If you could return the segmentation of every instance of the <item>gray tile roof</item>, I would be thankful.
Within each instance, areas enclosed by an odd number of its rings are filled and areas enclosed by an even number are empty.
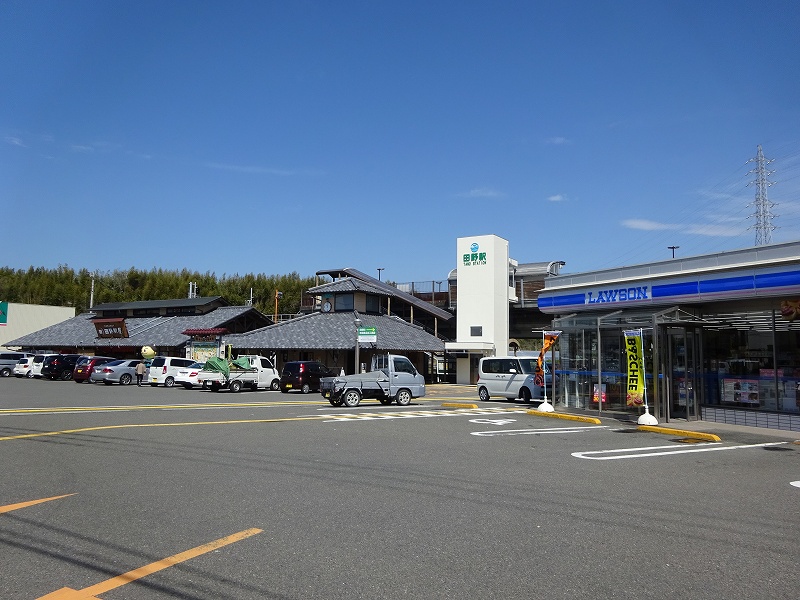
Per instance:
[[[169,308],[206,306],[216,302],[228,304],[221,296],[213,296],[211,297],[201,297],[160,300],[134,301],[128,302],[112,302],[95,305],[93,309],[97,312],[112,310],[118,310],[160,308]]]
[[[361,291],[382,296],[389,297],[394,295],[381,288],[366,282],[351,277],[347,277],[311,288],[306,292],[311,295],[320,295],[330,293]]]
[[[395,317],[361,314],[352,312],[324,313],[316,312],[243,334],[238,334],[225,336],[225,341],[238,349],[266,349],[281,350],[296,349],[345,350],[354,348],[356,332],[354,320],[358,315],[364,327],[375,327],[377,332],[377,349],[387,351],[419,351],[440,352],[444,350],[444,342],[421,328]]]
[[[395,287],[372,277],[354,268],[345,268],[321,271],[317,271],[316,275],[328,275],[332,277],[338,277],[342,279],[342,273],[348,277],[358,281],[362,284],[368,284],[373,290],[380,290],[372,293],[380,293],[383,295],[397,298],[435,317],[446,321],[452,319],[454,315],[445,310],[437,307]],[[310,295],[320,295],[319,288],[329,284],[323,284],[323,286],[318,286],[307,291]],[[333,282],[335,285],[339,280]]]
[[[66,321],[43,329],[6,343],[5,345],[31,347],[41,349],[70,347],[138,347],[146,345],[157,347],[180,347],[191,338],[181,333],[185,330],[224,327],[226,323],[255,308],[248,306],[225,306],[203,315],[144,317],[126,317],[125,322],[129,334],[129,338],[98,338],[92,318],[97,316],[92,313],[84,313]]]

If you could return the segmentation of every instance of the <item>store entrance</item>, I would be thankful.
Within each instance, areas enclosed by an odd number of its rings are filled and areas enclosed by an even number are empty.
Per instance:
[[[674,419],[696,420],[700,419],[698,407],[702,404],[704,391],[701,380],[702,372],[702,328],[683,326],[679,327],[667,326],[665,331],[663,352],[664,364],[661,371],[664,375],[664,395],[667,420]]]

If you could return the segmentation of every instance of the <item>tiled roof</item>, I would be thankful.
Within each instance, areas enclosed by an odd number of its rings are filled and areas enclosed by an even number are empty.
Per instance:
[[[351,278],[363,285],[369,285],[369,289],[364,290],[369,292],[397,298],[439,319],[448,320],[452,319],[454,315],[448,312],[395,287],[372,277],[354,268],[344,268],[331,270],[317,271],[316,275],[327,275],[340,278],[330,284],[325,284],[310,289],[306,292],[312,295],[321,295],[320,288],[338,283],[342,280]],[[332,291],[326,288],[325,292]],[[348,277],[342,277],[343,273]]]
[[[351,277],[347,277],[311,288],[306,292],[311,295],[320,295],[330,293],[348,292],[359,291],[384,296],[394,296],[384,289],[368,283]]]
[[[207,329],[221,327],[243,314],[255,309],[249,305],[236,307],[224,306],[203,315],[143,317],[127,317],[125,321],[129,334],[129,338],[98,338],[92,317],[97,316],[92,313],[84,313],[66,321],[43,329],[6,343],[6,345],[38,348],[42,349],[68,347],[137,347],[147,345],[157,347],[178,347],[186,343],[190,338],[182,332],[191,329]]]
[[[165,308],[192,307],[204,306],[214,303],[220,303],[227,304],[223,297],[218,296],[206,297],[182,298],[177,299],[122,302],[115,302],[99,304],[94,306],[93,311],[100,312],[111,310],[127,310]]]
[[[377,349],[387,351],[419,351],[440,352],[444,350],[444,342],[421,328],[394,317],[363,314],[351,312],[327,313],[316,312],[243,334],[226,336],[224,340],[238,349],[322,349],[329,350],[336,349],[345,350],[354,348],[356,333],[354,318],[360,318],[362,327],[375,327],[377,332]]]

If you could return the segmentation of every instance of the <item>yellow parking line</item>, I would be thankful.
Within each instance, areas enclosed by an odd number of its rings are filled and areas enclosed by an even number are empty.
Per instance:
[[[244,407],[259,407],[291,405],[322,404],[326,404],[326,401],[284,401],[278,402],[236,403],[209,403],[158,405],[109,406],[73,407],[35,408],[0,409],[0,414],[29,414],[62,412],[129,411],[159,409],[174,409]]]
[[[194,422],[164,423],[134,424],[126,424],[99,426],[57,431],[41,432],[11,436],[0,437],[0,441],[5,441],[36,438],[43,437],[105,430],[135,428],[166,427],[209,425],[237,424],[254,423],[270,423],[294,421],[317,420],[328,418],[328,415],[269,419],[228,420],[222,421]]]
[[[264,531],[256,528],[251,528],[222,538],[152,563],[99,583],[81,590],[76,590],[65,587],[41,597],[37,600],[100,600],[98,596],[151,574],[217,549],[252,536]]]
[[[42,503],[67,497],[76,494],[68,494],[46,498],[27,501],[9,505],[4,506],[0,506],[0,514],[24,508]]]

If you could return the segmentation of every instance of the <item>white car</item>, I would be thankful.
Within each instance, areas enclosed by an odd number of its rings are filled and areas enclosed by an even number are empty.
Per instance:
[[[45,354],[37,354],[34,356],[31,364],[32,368],[32,376],[37,379],[42,377],[41,373],[44,362],[46,358],[58,355],[55,353],[47,353]]]
[[[180,369],[184,369],[195,363],[195,360],[182,358],[166,356],[156,356],[151,362],[148,373],[148,378],[150,385],[154,387],[162,384],[166,387],[173,387],[175,383],[175,379]]]
[[[198,381],[198,376],[205,364],[204,362],[194,362],[194,363],[184,368],[179,369],[177,374],[174,379],[175,385],[181,385],[187,389],[192,389],[195,385],[200,385]],[[207,386],[203,385],[201,386],[204,388]]]
[[[13,373],[16,377],[20,377],[33,378],[32,367],[33,356],[28,356],[28,357],[20,358],[13,368]]]

